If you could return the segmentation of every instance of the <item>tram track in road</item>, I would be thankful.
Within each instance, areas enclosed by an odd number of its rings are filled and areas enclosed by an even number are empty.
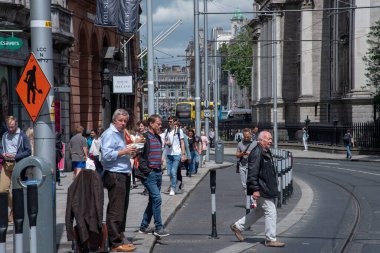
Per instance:
[[[348,253],[349,251],[349,247],[350,243],[354,240],[355,234],[359,224],[361,212],[360,203],[358,199],[352,191],[343,185],[332,180],[328,178],[324,177],[320,175],[312,174],[314,176],[320,179],[325,180],[339,187],[350,195],[354,201],[355,207],[355,219],[347,238],[345,240],[341,248],[337,253]]]
[[[308,220],[309,229],[301,225],[304,231],[310,232],[310,235],[318,235],[318,231],[329,231],[330,242],[321,242],[315,249],[319,248],[321,252],[356,253],[366,253],[379,252],[378,247],[380,244],[380,231],[379,226],[380,220],[378,215],[380,207],[376,193],[380,190],[380,169],[379,164],[375,163],[340,161],[297,159],[295,164],[297,175],[305,179],[312,187],[316,194],[316,198]],[[325,223],[323,227],[318,224],[322,218]],[[312,219],[315,215],[318,219]],[[312,243],[314,240],[306,241]],[[300,236],[299,232],[295,235]]]

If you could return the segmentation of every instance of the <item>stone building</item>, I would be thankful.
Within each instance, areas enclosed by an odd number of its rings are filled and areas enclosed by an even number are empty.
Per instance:
[[[70,85],[71,89],[70,102],[70,122],[71,130],[74,130],[77,125],[81,125],[86,129],[98,128],[99,127],[108,128],[113,111],[118,108],[123,108],[128,110],[130,114],[130,126],[133,126],[135,121],[139,119],[139,113],[135,114],[135,109],[137,106],[137,102],[135,98],[135,92],[137,88],[135,83],[132,94],[119,94],[113,93],[112,86],[112,80],[113,76],[121,76],[126,75],[136,77],[138,70],[138,61],[136,56],[139,51],[139,36],[135,36],[126,44],[126,48],[122,50],[122,45],[129,39],[131,35],[120,34],[116,28],[104,28],[94,25],[96,9],[96,1],[84,0],[78,0],[74,1],[70,1],[68,7],[73,13],[73,31],[75,39],[73,45],[70,49]]]
[[[310,0],[256,0],[253,6],[255,10],[266,11],[270,12],[255,15],[249,25],[253,28],[253,74],[252,101],[253,121],[263,124],[273,123],[273,87],[276,87],[278,107],[278,122],[285,125],[302,123],[308,117],[312,123],[321,124],[349,124],[357,122],[374,121],[373,91],[366,86],[365,65],[363,58],[368,49],[367,36],[370,26],[380,18],[380,9],[370,7],[379,4],[379,1],[363,0],[359,1],[349,0],[314,1]]]
[[[138,63],[136,55],[139,50],[139,35],[133,36],[119,33],[116,28],[105,28],[94,25],[96,9],[96,1],[88,0],[52,0],[51,4],[54,65],[54,83],[56,114],[56,130],[63,133],[63,141],[67,143],[71,134],[78,125],[82,125],[87,130],[100,127],[107,128],[111,120],[112,112],[117,108],[125,108],[130,112],[131,118],[130,124],[133,125],[135,121],[139,119],[139,105],[135,96],[138,83]],[[5,38],[16,36],[23,42],[22,47],[16,50],[4,50],[0,48],[0,79],[2,83],[1,93],[2,99],[1,118],[7,115],[14,115],[18,118],[22,129],[32,125],[32,124],[14,89],[17,83],[30,52],[30,0],[0,0],[0,37]],[[112,88],[112,76],[132,76],[134,81],[132,93],[114,94]]]
[[[187,80],[188,81],[186,68],[178,66],[171,66],[163,65],[158,71],[156,82],[157,91],[155,99],[156,105],[155,107],[158,113],[163,116],[164,119],[170,115],[174,115],[176,102],[180,102],[187,101],[190,96],[188,86]]]
[[[218,54],[220,47],[225,43],[227,44],[236,37],[242,27],[248,24],[248,19],[244,16],[238,8],[234,13],[230,20],[230,29],[226,30],[222,27],[214,27],[211,32],[210,38],[208,45],[208,54],[209,56],[208,61],[211,66],[208,69],[209,84],[215,84],[219,78],[219,96],[221,105],[225,108],[230,109],[234,107],[248,108],[250,99],[249,94],[249,88],[245,87],[243,88],[236,82],[234,77],[229,74],[227,70],[223,70],[221,65],[223,61]],[[190,41],[186,49],[187,69],[189,77],[189,88],[190,92],[194,97],[195,93],[195,62],[194,41]],[[204,68],[204,30],[201,29],[199,33],[200,60],[201,66],[200,74],[201,78],[201,99],[203,102],[205,91]],[[210,85],[210,99],[213,99],[214,94],[213,87]]]

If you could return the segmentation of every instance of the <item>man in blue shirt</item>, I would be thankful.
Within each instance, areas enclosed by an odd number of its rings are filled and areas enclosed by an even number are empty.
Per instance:
[[[137,151],[136,146],[127,146],[124,135],[124,131],[129,118],[129,115],[127,111],[123,109],[118,109],[114,112],[110,126],[102,135],[101,140],[102,162],[104,170],[104,185],[108,192],[109,203],[108,204],[106,221],[111,252],[130,252],[135,250],[135,247],[132,243],[124,244],[124,236],[125,222],[129,201],[129,196],[131,181],[131,168],[130,157],[135,155]]]

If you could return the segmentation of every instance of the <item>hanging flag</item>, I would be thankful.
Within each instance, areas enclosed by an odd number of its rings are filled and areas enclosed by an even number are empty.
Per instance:
[[[95,21],[94,21],[96,25],[105,26],[117,26],[117,22],[119,14],[120,9],[119,6],[119,1],[121,0],[97,0],[96,13]]]
[[[119,32],[124,33],[134,33],[136,32],[138,28],[139,16],[139,0],[120,0],[120,12],[118,18],[118,24],[117,24]]]

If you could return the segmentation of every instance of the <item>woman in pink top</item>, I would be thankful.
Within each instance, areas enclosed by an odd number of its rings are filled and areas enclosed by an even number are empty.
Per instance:
[[[207,146],[209,143],[208,137],[206,136],[204,131],[202,129],[201,134],[202,150],[201,156],[202,154],[202,160],[203,164],[205,164],[206,156],[206,152]]]

